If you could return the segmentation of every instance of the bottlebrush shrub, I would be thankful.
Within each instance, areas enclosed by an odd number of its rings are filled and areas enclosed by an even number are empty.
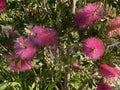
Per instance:
[[[116,16],[116,18],[111,17],[111,16],[119,14],[119,7],[118,0],[114,0],[113,5],[110,0],[64,0],[6,0],[6,5],[4,10],[6,9],[5,13],[0,13],[0,90],[61,90],[112,90],[116,87],[115,83],[109,81],[119,81],[119,69],[112,66],[117,66],[117,63],[111,62],[117,59],[119,60],[120,56],[119,37],[114,36],[114,42],[111,46],[110,42],[112,35],[106,35],[115,29],[117,33],[116,28],[119,32],[119,16]],[[0,0],[0,9],[5,5],[1,4],[4,0]],[[115,8],[114,10],[112,7],[112,11],[116,10],[117,13],[111,13],[111,6]],[[30,15],[30,11],[34,11],[34,14]],[[1,51],[5,51],[7,53],[1,53]],[[116,45],[116,37],[118,41]],[[85,30],[79,30],[83,28]],[[98,84],[96,83],[101,82]]]

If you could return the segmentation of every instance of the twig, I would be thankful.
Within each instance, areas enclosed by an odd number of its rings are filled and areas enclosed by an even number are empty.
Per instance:
[[[11,54],[11,51],[10,53],[6,47],[4,47],[0,42],[0,47],[2,48],[7,52],[9,53],[7,54]]]
[[[56,89],[54,90],[60,90],[56,84],[54,88]]]
[[[107,46],[106,53],[110,52],[111,51],[115,48],[118,48],[120,46],[120,42],[118,42],[120,41],[116,42],[112,44]]]
[[[69,84],[70,78],[70,72],[69,67],[70,55],[70,46],[68,46],[66,54],[67,54],[67,60],[66,64],[67,62],[67,67],[65,67],[65,74],[64,79],[65,77],[64,86],[64,90],[70,90],[70,82]]]
[[[71,11],[72,9],[72,14],[76,14],[75,13],[76,4],[77,0],[71,0],[72,6]]]

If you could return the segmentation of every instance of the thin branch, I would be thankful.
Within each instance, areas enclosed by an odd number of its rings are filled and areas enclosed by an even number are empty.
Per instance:
[[[107,46],[106,53],[111,52],[114,48],[118,48],[120,46],[120,42],[119,41],[112,44]]]
[[[67,67],[65,67],[65,74],[64,79],[65,77],[64,86],[64,90],[70,90],[70,72],[69,67],[70,55],[70,46],[68,46],[67,49],[67,54],[66,52],[67,56],[67,60],[66,64],[67,62]]]
[[[71,11],[72,9],[72,14],[76,14],[75,13],[76,4],[77,0],[71,0],[72,6]]]

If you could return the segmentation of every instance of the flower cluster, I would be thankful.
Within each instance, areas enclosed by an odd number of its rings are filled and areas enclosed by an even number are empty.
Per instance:
[[[9,70],[19,71],[23,71],[31,69],[33,66],[33,62],[32,62],[35,55],[37,51],[37,50],[33,43],[26,39],[23,39],[23,37],[21,37],[17,39],[14,45],[14,50],[15,50],[13,54],[9,55],[7,59],[10,63],[9,68],[11,69]]]
[[[25,71],[30,69],[34,66],[33,63],[33,59],[37,53],[37,47],[38,45],[43,47],[52,46],[56,44],[58,39],[57,32],[55,30],[41,27],[42,26],[35,26],[31,29],[31,33],[33,33],[28,35],[28,38],[25,39],[22,37],[17,38],[17,39],[14,44],[14,53],[9,56],[8,55],[7,61],[11,62],[10,63],[9,68],[11,69],[9,70],[18,71]]]
[[[103,10],[102,9],[99,4],[93,3],[92,5],[91,3],[85,6],[85,7],[81,9],[75,14],[74,19],[76,25],[81,29],[83,29],[89,26],[93,25],[93,24],[95,21],[100,19],[101,18],[100,13],[102,13]],[[83,39],[82,45],[82,49],[86,56],[88,56],[90,59],[95,60],[101,59],[101,58],[104,53],[105,48],[103,42],[98,38],[94,37],[90,37],[88,38],[84,40]],[[111,81],[112,81],[112,82],[117,80],[119,75],[120,75],[120,70],[119,70],[115,67],[107,65],[109,64],[103,63],[102,63],[99,68],[98,71],[100,74],[102,76]],[[120,16],[118,16],[116,17],[110,21],[108,25],[108,29],[107,32],[109,37],[113,37],[117,35],[120,35]],[[97,90],[113,90],[110,86],[103,82],[102,82],[98,84]],[[95,14],[92,13],[95,12]],[[76,66],[76,63],[75,64]]]

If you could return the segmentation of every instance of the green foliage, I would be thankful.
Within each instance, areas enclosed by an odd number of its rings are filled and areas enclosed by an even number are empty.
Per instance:
[[[72,6],[72,2],[70,2],[74,0],[6,0],[7,2],[7,10],[0,14],[0,90],[64,90],[64,83],[66,79],[65,76],[66,71],[68,71],[69,76],[70,74],[69,87],[73,90],[77,90],[83,86],[82,90],[92,90],[96,88],[97,83],[103,79],[99,76],[98,71],[98,67],[101,63],[106,62],[112,66],[117,65],[119,68],[120,62],[120,47],[114,46],[110,48],[107,47],[111,45],[115,43],[120,40],[120,36],[113,38],[108,38],[107,35],[108,21],[113,18],[120,13],[120,1],[118,0],[78,0],[76,4],[76,11],[78,10],[88,3],[93,2],[99,2],[99,1],[103,3],[105,8],[105,14],[108,13],[110,18],[106,17],[103,18],[103,20],[96,22],[93,26],[88,28],[84,30],[79,30],[75,25],[73,19]],[[14,41],[17,37],[22,36],[26,37],[25,32],[25,28],[31,29],[29,28],[35,25],[40,25],[44,27],[48,27],[56,29],[58,33],[59,37],[59,43],[58,43],[56,51],[57,55],[55,55],[51,54],[51,47],[44,48],[40,47],[39,46],[38,54],[34,59],[34,68],[28,71],[22,72],[18,72],[10,71],[8,68],[8,63],[6,60],[6,56],[13,52],[13,45]],[[91,36],[95,36],[102,39],[104,42],[106,51],[102,58],[98,61],[93,62],[87,57],[82,53],[81,44],[81,42],[86,38]],[[17,30],[19,34],[14,37],[9,35],[9,31],[10,29]],[[74,60],[75,61],[78,60],[79,67],[74,69],[73,65]]]

